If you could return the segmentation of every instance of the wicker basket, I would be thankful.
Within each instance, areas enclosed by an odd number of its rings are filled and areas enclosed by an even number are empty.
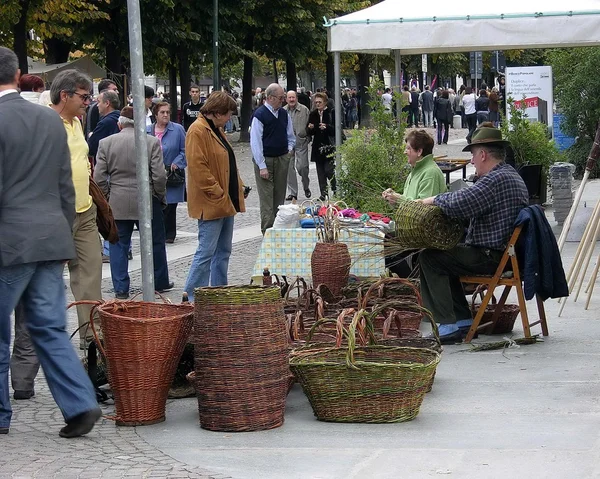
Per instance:
[[[361,320],[368,314],[362,310],[356,314],[348,328],[338,322],[338,342],[335,347],[318,345],[308,345],[294,350],[290,357],[290,365],[308,397],[316,417],[322,421],[365,423],[386,423],[412,420],[416,417],[440,358],[438,352],[428,349],[381,345],[356,346],[357,333]],[[343,333],[347,338],[348,346],[341,347]],[[367,332],[372,329],[367,320]]]
[[[279,288],[272,286],[232,286],[228,287],[198,288],[195,292],[195,317],[194,330],[196,383],[201,428],[218,431],[254,431],[274,428],[282,425],[289,378],[288,349],[282,300]]]
[[[445,250],[450,249],[457,245],[463,234],[463,226],[460,221],[446,217],[439,207],[424,204],[420,202],[400,200],[395,214],[396,236],[388,240],[391,246],[400,249],[418,249],[427,248]]]
[[[111,301],[93,307],[90,319],[95,334],[94,319],[94,311],[98,310],[103,334],[103,343],[97,340],[97,344],[106,358],[109,383],[115,398],[116,420],[117,425],[133,426],[153,424],[164,421],[167,396],[178,364],[193,324],[193,307],[188,304],[166,304],[150,302],[128,301],[123,302]]]
[[[347,245],[343,243],[327,243],[317,242],[311,257],[311,270],[313,285],[318,285],[325,284],[335,297],[339,297],[341,293],[341,289],[348,284],[349,273],[351,264],[351,260]]]
[[[505,303],[499,313],[498,318],[495,324],[491,324],[478,330],[482,334],[492,335],[497,334],[506,334],[512,332],[516,319],[520,313],[520,309],[518,305]],[[496,296],[492,296],[491,303],[487,305],[480,322],[481,325],[492,321],[493,316],[497,306]],[[471,308],[473,319],[479,311],[479,305],[474,303],[478,294],[482,299],[485,289],[480,284],[472,295]]]

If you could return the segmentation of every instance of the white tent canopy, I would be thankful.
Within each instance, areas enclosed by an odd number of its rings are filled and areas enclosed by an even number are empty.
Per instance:
[[[386,0],[371,7],[328,21],[328,45],[331,52],[354,52],[388,54],[393,50],[403,55],[428,53],[558,47],[591,46],[600,44],[600,0],[571,0],[565,3],[554,0],[504,0],[500,2],[437,2],[434,8],[425,8],[421,2],[407,2],[400,0]]]

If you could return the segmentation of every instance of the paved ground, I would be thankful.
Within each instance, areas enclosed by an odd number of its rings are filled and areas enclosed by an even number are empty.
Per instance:
[[[596,297],[589,311],[584,311],[580,303],[569,303],[562,318],[557,318],[558,303],[547,301],[551,337],[546,343],[515,350],[457,354],[463,347],[449,346],[440,365],[433,392],[428,395],[418,418],[410,423],[391,425],[338,425],[316,421],[301,390],[297,385],[288,398],[285,426],[276,430],[250,434],[218,434],[199,429],[195,399],[171,400],[167,406],[167,422],[139,428],[116,427],[113,421],[105,417],[88,437],[72,440],[60,439],[57,433],[63,422],[41,375],[37,381],[35,399],[13,403],[14,415],[10,436],[0,436],[0,477],[110,478],[125,477],[346,478],[435,477],[442,474],[457,477],[557,477],[599,477],[600,383],[596,360],[600,352],[598,317],[600,304]],[[255,189],[248,200],[248,212],[237,216],[229,283],[247,283],[260,245],[258,201]],[[166,296],[179,301],[197,240],[195,222],[187,218],[185,204],[179,208],[177,241],[168,247],[170,275],[177,287]],[[436,146],[435,153],[463,158],[464,131],[451,132],[450,145]],[[237,146],[236,153],[243,180],[254,187],[254,179],[248,146]],[[132,289],[140,288],[139,246],[136,240],[131,268]],[[599,196],[600,183],[592,183],[586,192],[587,208],[579,215],[584,218]],[[108,265],[104,266],[103,288],[106,297],[110,299],[112,290]],[[563,257],[566,266],[572,261],[577,243],[567,243]],[[69,316],[69,329],[75,330],[76,319],[73,311]],[[115,408],[103,405],[104,413],[110,417]],[[311,172],[312,184],[317,186],[314,168]],[[575,231],[584,227],[583,220],[575,224]]]

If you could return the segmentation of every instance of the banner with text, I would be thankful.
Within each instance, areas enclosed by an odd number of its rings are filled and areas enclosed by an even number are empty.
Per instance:
[[[541,122],[548,125],[551,132],[553,121],[553,91],[552,70],[552,66],[536,66],[532,67],[506,67],[506,98],[512,97],[519,106],[524,99],[526,107],[525,112],[531,122]],[[507,103],[506,117],[510,119],[510,114]]]

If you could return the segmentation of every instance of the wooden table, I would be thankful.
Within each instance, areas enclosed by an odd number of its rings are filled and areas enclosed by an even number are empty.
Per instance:
[[[446,176],[446,181],[448,185],[450,182],[450,173],[455,171],[462,170],[462,179],[465,180],[466,178],[466,167],[470,164],[470,160],[464,159],[445,159],[436,161],[441,170]]]

